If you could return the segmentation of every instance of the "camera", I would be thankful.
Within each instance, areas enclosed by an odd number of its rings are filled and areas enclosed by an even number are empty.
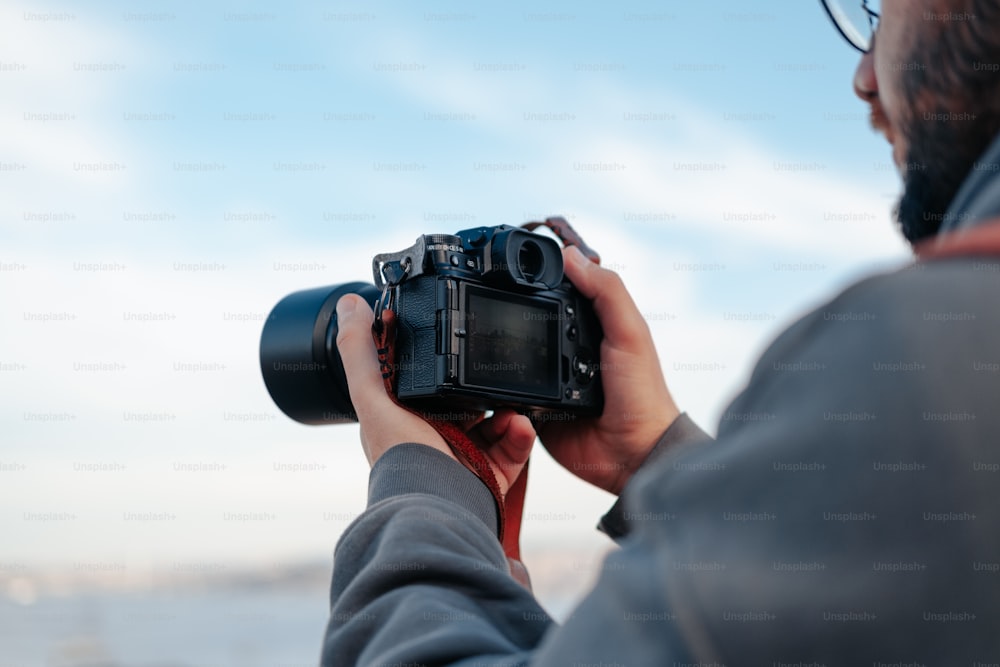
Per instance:
[[[272,399],[286,415],[307,425],[357,421],[337,345],[336,303],[345,293],[357,293],[375,307],[390,301],[397,318],[395,345],[396,394],[400,402],[414,409],[436,414],[510,408],[554,419],[600,415],[603,405],[598,356],[602,333],[591,303],[564,278],[561,248],[553,238],[517,227],[504,225],[463,230],[453,234],[425,234],[404,251],[376,255],[372,263],[375,284],[356,282],[296,292],[285,297],[273,309],[263,327],[260,348],[261,372]]]

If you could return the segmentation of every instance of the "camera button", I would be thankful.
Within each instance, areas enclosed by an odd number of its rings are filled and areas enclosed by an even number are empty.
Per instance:
[[[576,326],[571,324],[566,329],[566,337],[571,341],[576,339],[578,334],[578,330]]]
[[[568,303],[565,307],[565,314],[571,319],[575,318],[575,314],[576,315],[574,306]]]
[[[585,357],[575,356],[572,362],[572,368],[575,381],[582,385],[589,384],[593,379],[596,373],[596,369],[594,363]]]
[[[458,266],[460,262],[460,260],[458,256],[454,254],[453,253],[450,257],[450,263],[454,266]]]

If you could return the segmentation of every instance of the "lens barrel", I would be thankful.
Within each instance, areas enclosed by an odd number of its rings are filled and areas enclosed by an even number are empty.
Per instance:
[[[287,416],[302,423],[316,425],[358,421],[350,398],[342,361],[336,346],[337,326],[335,307],[338,300],[347,293],[356,293],[373,305],[381,293],[372,283],[353,282],[345,284],[321,287],[289,294],[276,304],[264,324],[260,344],[260,365],[265,384],[272,399]]]

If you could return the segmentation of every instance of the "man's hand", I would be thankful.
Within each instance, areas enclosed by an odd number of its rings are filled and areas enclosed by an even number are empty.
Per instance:
[[[544,446],[558,462],[578,477],[617,495],[646,458],[662,433],[670,426],[680,413],[667,388],[648,326],[618,275],[591,262],[574,247],[564,249],[565,273],[577,289],[592,302],[605,334],[600,349],[601,377],[605,400],[604,410],[600,418],[565,422],[550,422],[540,428],[539,435]]]
[[[409,442],[427,445],[456,458],[453,452],[436,430],[418,416],[396,405],[387,394],[383,382],[371,330],[374,315],[371,309],[359,295],[347,294],[337,303],[338,333],[337,342],[348,381],[350,397],[360,422],[362,447],[371,466],[390,447]],[[496,412],[491,418],[466,424],[468,435],[483,451],[490,463],[504,495],[523,469],[535,438],[535,433],[528,418],[508,410]]]

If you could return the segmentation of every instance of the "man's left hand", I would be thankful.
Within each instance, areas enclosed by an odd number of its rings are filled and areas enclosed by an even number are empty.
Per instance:
[[[367,303],[357,294],[347,294],[339,300],[337,306],[338,329],[337,344],[347,376],[350,397],[360,422],[362,447],[371,466],[392,446],[404,443],[418,443],[433,447],[456,459],[450,447],[432,426],[415,414],[395,404],[386,392],[371,331],[374,315]],[[504,494],[519,476],[526,462],[535,439],[535,432],[528,418],[509,410],[499,410],[491,417],[464,424],[470,439],[482,449]]]

